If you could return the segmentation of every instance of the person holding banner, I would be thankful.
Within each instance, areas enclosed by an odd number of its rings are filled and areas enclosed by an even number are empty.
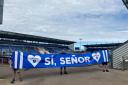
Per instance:
[[[66,67],[60,67],[60,74],[62,75],[63,74],[63,70],[64,70],[64,74],[68,74],[67,70],[66,72]]]
[[[19,69],[16,69],[12,67],[12,62],[11,57],[8,62],[9,62],[10,66],[10,68],[12,68],[13,73],[13,77],[10,83],[14,84],[13,83],[15,82],[16,78],[16,74],[18,74],[20,82],[21,80],[22,82],[21,74]]]
[[[110,52],[106,50],[104,51],[103,52],[104,58],[104,62],[102,62],[103,70],[103,72],[109,72],[108,67],[109,58],[108,58],[110,53],[108,53]]]
[[[103,68],[103,72],[106,72],[104,71],[109,72],[108,67],[108,62],[102,62]]]
[[[62,75],[64,73],[64,74],[68,74],[68,73],[65,66],[64,67],[60,67],[60,75]],[[65,53],[63,49],[62,52],[59,54],[66,54],[66,51]],[[65,72],[63,72],[63,71],[64,71]]]

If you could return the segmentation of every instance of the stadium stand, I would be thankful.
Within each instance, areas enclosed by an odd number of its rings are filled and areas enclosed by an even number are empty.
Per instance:
[[[48,52],[51,53],[59,53],[63,50],[67,51],[68,52],[72,50],[70,49],[69,48],[70,45],[76,43],[73,41],[64,40],[58,39],[50,38],[38,36],[25,34],[18,33],[5,31],[0,31],[0,62],[7,62],[9,57],[10,57],[12,52],[17,50],[18,51],[22,51],[34,53],[39,53],[38,50],[39,49],[43,50],[48,53]]]
[[[88,45],[84,45],[84,46],[87,50],[85,51],[89,51],[93,52],[91,51],[104,50],[111,50],[121,45],[123,43],[109,43],[105,44],[96,44]]]

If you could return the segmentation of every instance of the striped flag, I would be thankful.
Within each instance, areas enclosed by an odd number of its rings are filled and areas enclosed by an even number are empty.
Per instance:
[[[104,62],[108,62],[109,60],[109,51],[107,50],[100,50],[102,51],[93,52],[93,53],[77,54],[32,54],[19,51],[16,51],[12,53],[12,68],[16,69],[31,68],[43,68],[58,67],[66,66],[67,67],[72,67],[76,66],[87,65],[100,64]],[[53,56],[56,56],[54,59]]]
[[[15,69],[23,69],[23,59],[24,61],[23,56],[23,52],[15,51],[13,54],[14,57],[12,57],[12,67]]]

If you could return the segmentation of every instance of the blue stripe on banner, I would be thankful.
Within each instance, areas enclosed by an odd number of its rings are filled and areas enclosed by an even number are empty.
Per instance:
[[[18,50],[18,62],[17,60],[18,64],[18,68],[17,66],[18,70],[20,66],[20,52]]]

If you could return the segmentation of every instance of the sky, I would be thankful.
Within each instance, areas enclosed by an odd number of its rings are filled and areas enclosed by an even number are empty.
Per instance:
[[[128,11],[124,5],[123,6],[122,0],[5,0],[4,3],[4,10],[3,23],[4,24],[0,25],[0,30],[15,32],[27,34],[29,34],[41,36],[54,38],[73,41],[80,42],[80,39],[82,39],[81,42],[102,42],[100,43],[107,42],[120,42],[128,40]]]

